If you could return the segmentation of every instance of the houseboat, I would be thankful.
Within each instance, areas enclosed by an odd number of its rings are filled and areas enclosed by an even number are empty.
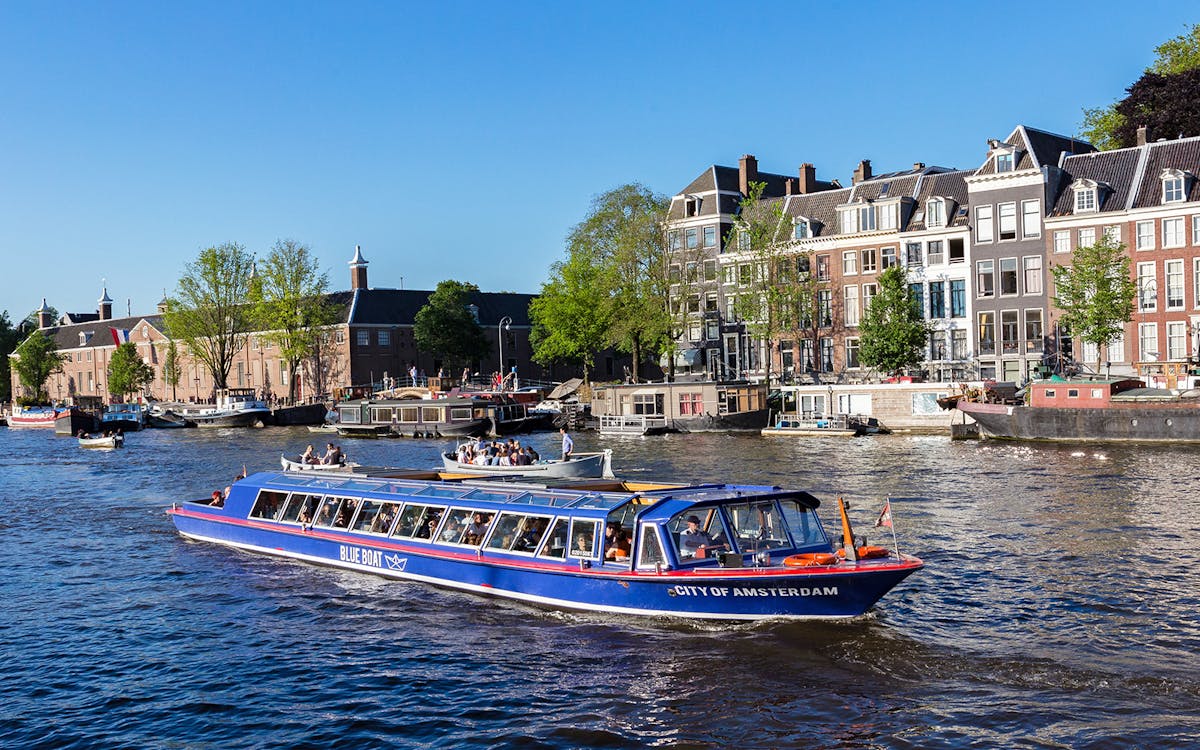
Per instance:
[[[17,407],[8,417],[9,426],[15,428],[55,428],[57,416],[65,410],[47,406],[34,406],[32,407]]]
[[[1200,390],[1178,391],[1145,387],[1144,381],[1134,378],[1067,378],[1055,377],[1033,381],[1026,386],[1029,404],[991,403],[960,398],[955,405],[958,410],[974,419],[982,436],[1001,439],[1067,441],[1200,442]]]
[[[493,429],[490,401],[455,396],[443,398],[364,400],[340,403],[336,406],[337,414],[336,426],[338,434],[344,437],[476,437],[490,434]]]
[[[765,384],[756,384],[743,381],[697,381],[679,380],[672,382],[608,384],[594,386],[591,407],[592,416],[599,420],[601,430],[613,434],[656,434],[664,432],[700,432],[759,431],[768,423],[767,389]]]
[[[854,437],[866,434],[864,429],[856,422],[852,422],[848,415],[826,415],[782,414],[769,426],[762,429],[760,434],[764,436],[783,437]]]
[[[119,429],[125,432],[137,431],[146,426],[146,412],[140,403],[118,403],[108,405],[100,416],[100,430],[104,432],[114,432]]]
[[[477,479],[452,482],[413,478],[372,479],[351,475],[257,473],[235,483],[219,508],[202,501],[176,503],[168,511],[179,532],[188,539],[222,544],[251,551],[565,609],[694,619],[847,618],[863,614],[890,590],[923,565],[919,559],[882,548],[857,547],[843,507],[841,545],[827,535],[817,515],[819,501],[807,492],[753,485],[637,485],[613,480],[528,484]],[[616,543],[605,545],[607,529]]]

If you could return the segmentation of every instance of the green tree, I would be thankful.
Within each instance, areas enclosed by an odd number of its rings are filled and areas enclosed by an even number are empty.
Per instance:
[[[10,367],[9,355],[13,352],[20,340],[20,334],[17,328],[13,326],[7,311],[2,311],[0,315],[0,362],[4,363],[0,370],[0,403],[6,403],[12,400],[12,384],[11,380],[12,372]]]
[[[341,309],[327,301],[328,278],[320,269],[316,258],[307,246],[291,240],[278,240],[260,266],[250,295],[255,304],[254,320],[264,339],[278,345],[281,357],[288,365],[288,400],[295,401],[297,382],[296,374],[302,360],[315,356],[320,345],[320,338],[326,327],[338,321]]]
[[[137,346],[131,342],[125,342],[118,346],[110,360],[107,369],[109,394],[123,396],[139,392],[153,380],[155,374],[153,368],[146,364],[138,353]]]
[[[420,350],[437,354],[445,359],[449,367],[456,368],[486,357],[490,350],[489,340],[468,308],[471,295],[479,292],[479,288],[474,284],[450,280],[439,282],[426,304],[416,313],[414,323],[414,339]]]
[[[235,242],[203,249],[195,261],[187,266],[174,298],[169,300],[164,319],[170,338],[185,342],[192,357],[203,363],[212,375],[215,386],[220,389],[226,388],[229,374],[236,356],[244,347],[252,322],[252,310],[248,302],[252,284],[253,257]]]
[[[23,321],[27,330],[31,330],[39,328],[39,317],[38,310],[34,310],[27,315]],[[47,309],[49,313],[49,320],[56,321],[60,318],[60,314],[55,307],[47,305]]]
[[[1126,325],[1132,318],[1137,288],[1131,274],[1131,263],[1124,245],[1105,236],[1092,245],[1078,248],[1072,253],[1070,265],[1056,265],[1052,269],[1055,286],[1054,304],[1061,312],[1061,325],[1079,341],[1095,344],[1099,352],[1103,352],[1109,344],[1122,336]],[[1097,355],[1096,372],[1100,369],[1102,355]]]
[[[587,247],[569,248],[567,259],[554,264],[539,294],[531,303],[529,312],[533,325],[530,338],[534,360],[545,365],[561,361],[580,362],[584,371],[584,381],[588,382],[596,352],[603,348],[609,336],[609,318],[612,310],[607,295],[607,284],[596,281],[608,271]]]
[[[656,353],[662,349],[671,327],[668,310],[668,254],[665,242],[664,222],[669,200],[638,184],[626,184],[597,196],[584,220],[572,229],[567,242],[569,255],[580,254],[594,259],[598,268],[590,281],[601,287],[607,287],[608,323],[608,341],[619,350],[632,354],[634,380],[639,380],[639,367],[646,353]]]
[[[1200,134],[1200,104],[1194,94],[1199,77],[1195,73],[1200,67],[1200,23],[1181,35],[1166,41],[1155,48],[1156,58],[1140,78],[1127,91],[1127,96],[1105,107],[1085,108],[1080,135],[1101,150],[1135,146],[1137,127],[1146,125],[1150,132],[1168,137]]]
[[[29,404],[46,403],[49,399],[44,387],[50,375],[60,370],[65,357],[59,354],[54,340],[40,330],[35,331],[15,349],[13,365],[27,398],[22,400]]]
[[[905,368],[914,366],[922,362],[930,328],[922,318],[907,287],[904,269],[893,265],[879,276],[879,291],[863,315],[860,326],[860,358],[865,365],[876,368],[889,374],[897,374]]]
[[[819,356],[820,331],[832,325],[834,313],[832,307],[835,302],[832,295],[820,296],[820,291],[829,289],[830,281],[819,279],[812,267],[814,260],[811,250],[798,249],[791,255],[780,258],[777,265],[777,287],[774,293],[779,301],[781,332],[793,336],[798,340],[805,339],[809,342],[809,351],[815,356]],[[815,362],[801,362],[801,367],[816,366]]]
[[[766,182],[751,182],[748,193],[741,201],[727,240],[741,260],[749,261],[751,271],[749,279],[739,279],[740,287],[734,305],[735,312],[744,324],[755,345],[766,347],[765,375],[767,383],[771,381],[772,349],[779,335],[788,329],[790,321],[796,317],[796,301],[792,284],[796,277],[788,270],[795,267],[796,259],[791,247],[790,221],[785,220],[782,201],[763,199]]]
[[[177,344],[172,338],[167,345],[164,359],[163,372],[164,382],[172,388],[171,400],[177,400],[176,389],[182,377],[183,369]]]

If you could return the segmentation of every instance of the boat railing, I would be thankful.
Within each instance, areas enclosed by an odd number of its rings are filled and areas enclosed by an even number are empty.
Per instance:
[[[667,428],[667,418],[662,416],[642,415],[600,415],[599,431],[603,434],[643,434],[650,430],[660,430]]]

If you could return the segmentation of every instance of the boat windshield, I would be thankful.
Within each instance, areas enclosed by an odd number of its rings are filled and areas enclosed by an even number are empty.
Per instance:
[[[828,539],[817,515],[815,510],[799,502],[792,500],[782,500],[780,504],[784,518],[793,540],[793,547],[802,548],[815,545],[828,545]]]
[[[732,525],[738,548],[742,552],[750,552],[791,546],[785,526],[774,500],[725,505],[725,511]]]

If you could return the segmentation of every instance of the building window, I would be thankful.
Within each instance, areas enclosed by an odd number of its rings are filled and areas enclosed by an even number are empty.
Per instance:
[[[668,271],[668,279],[670,284],[676,284],[680,283],[682,278],[681,273],[681,266],[678,264],[670,264]]]
[[[924,286],[920,283],[910,283],[908,286],[909,298],[916,315],[921,318],[925,318],[923,292],[924,294]]]
[[[356,331],[357,342],[358,346],[363,347],[368,346],[370,342],[370,332],[367,330],[361,330]]]
[[[926,248],[927,256],[926,260],[929,265],[939,264],[943,263],[944,258],[943,249],[943,240],[934,240],[928,242]]]
[[[1167,359],[1173,361],[1181,361],[1187,358],[1186,350],[1187,330],[1187,323],[1182,321],[1174,321],[1166,323],[1167,343]]]
[[[816,279],[822,281],[826,281],[830,279],[830,270],[829,255],[818,255],[816,258]]]
[[[1200,245],[1200,214],[1192,216],[1192,234],[1193,238],[1192,243],[1194,245]]]
[[[908,242],[905,247],[906,263],[907,267],[919,267],[923,265],[922,258],[922,245],[918,242]]]
[[[1028,256],[1023,258],[1024,284],[1024,289],[1026,294],[1041,294],[1043,291],[1042,274],[1042,260],[1040,256]]]
[[[704,247],[716,247],[716,226],[705,226],[703,229],[703,243]]]
[[[1121,242],[1121,227],[1118,225],[1111,225],[1104,227],[1103,234],[1104,238],[1115,244]]]
[[[926,227],[940,227],[945,225],[945,200],[938,198],[928,200],[926,212]]]
[[[1166,291],[1166,309],[1171,310],[1181,310],[1185,308],[1184,291],[1184,261],[1180,259],[1165,261]]]
[[[753,280],[753,275],[752,266],[749,264],[740,264],[738,267],[738,281],[740,286],[747,286],[751,284]]]
[[[833,339],[826,337],[820,338],[820,350],[821,372],[832,372],[834,368],[833,361]]]
[[[961,238],[953,238],[949,240],[949,261],[951,264],[956,263],[965,263],[965,241]]]
[[[688,249],[695,249],[698,245],[698,234],[696,228],[690,228],[685,230],[685,244]]]
[[[853,250],[843,252],[843,275],[853,275],[857,274],[858,251]]]
[[[1076,213],[1096,211],[1097,206],[1097,188],[1084,188],[1075,190],[1075,206],[1074,210]]]
[[[1168,203],[1181,202],[1185,199],[1184,180],[1183,176],[1170,176],[1163,179],[1163,203]]]
[[[1000,292],[1001,296],[1014,295],[1018,294],[1017,262],[1017,258],[1002,258],[1000,261]]]
[[[1193,259],[1193,306],[1200,310],[1200,256]]]
[[[705,296],[705,300],[704,311],[714,313],[718,311],[718,300],[716,292],[708,292]]]
[[[681,393],[679,396],[679,413],[682,415],[700,415],[704,413],[702,393]]]
[[[1016,238],[1017,226],[1016,203],[1002,203],[998,205],[999,221],[999,240],[1012,240]]]
[[[844,317],[846,326],[857,326],[860,322],[859,295],[859,287],[856,285],[849,285],[844,287]]]
[[[700,313],[700,296],[698,293],[688,295],[687,302],[687,312],[690,314]]]
[[[704,271],[704,280],[707,282],[711,282],[716,281],[718,276],[717,267],[717,260],[706,260],[703,265]]]
[[[1162,235],[1163,237],[1162,248],[1173,248],[1185,246],[1186,242],[1184,231],[1184,219],[1181,217],[1162,219]]]
[[[685,217],[693,217],[698,215],[699,211],[700,199],[693,197],[689,197],[685,199]]]
[[[864,313],[870,309],[871,302],[878,292],[878,286],[875,284],[862,284],[862,309]]]
[[[897,264],[896,249],[895,247],[886,247],[880,249],[881,263],[881,269],[885,270]]]
[[[335,332],[335,343],[341,344],[345,342],[345,333],[344,329],[340,329]]]
[[[1153,323],[1140,323],[1139,328],[1139,361],[1153,361],[1159,358],[1157,324]]]
[[[1095,243],[1095,228],[1083,228],[1079,230],[1078,237],[1078,243],[1077,247],[1092,247]]]
[[[934,361],[939,361],[944,360],[946,355],[945,338],[945,331],[937,330],[929,332],[929,358]]]
[[[952,318],[962,318],[966,317],[966,306],[965,279],[954,279],[950,281],[950,314]]]
[[[955,360],[961,360],[966,358],[967,348],[967,331],[964,329],[954,329],[950,332],[951,340],[951,358]]]
[[[1027,309],[1025,312],[1025,331],[1026,351],[1038,353],[1042,352],[1043,348],[1043,334],[1042,309]]]
[[[1010,152],[1006,153],[998,153],[995,157],[995,167],[997,173],[1004,173],[1013,171],[1014,165],[1014,154]]]
[[[695,284],[699,279],[699,275],[698,264],[695,262],[687,262],[684,266],[684,275],[685,281],[689,284]]]
[[[377,333],[377,341],[379,347],[389,347],[391,344],[391,336],[390,331],[384,330],[379,330]]]
[[[862,271],[865,273],[875,272],[877,269],[877,254],[876,249],[871,248],[861,250],[862,264]]]
[[[995,312],[980,312],[978,315],[978,330],[980,349],[980,353],[987,354],[995,354]]]
[[[977,296],[981,298],[988,298],[993,297],[995,293],[994,278],[994,261],[990,260],[981,260],[977,262]]]
[[[859,208],[858,215],[858,231],[874,231],[876,228],[876,211],[874,206],[869,205]]]
[[[1022,235],[1026,238],[1038,237],[1041,233],[1041,224],[1040,201],[1036,200],[1027,200],[1022,202]]]
[[[1155,264],[1151,262],[1137,264],[1138,311],[1143,312],[1155,312],[1157,308],[1157,285]]]
[[[1001,329],[1002,353],[1006,355],[1019,353],[1019,334],[1018,311],[1014,310],[1005,310],[1001,312]]]
[[[941,319],[945,317],[945,281],[929,282],[929,317],[932,319]]]
[[[827,289],[817,291],[817,301],[818,325],[821,327],[828,327],[832,325],[832,291]]]
[[[1154,234],[1154,221],[1142,221],[1136,223],[1136,250],[1153,250],[1155,241]]]
[[[701,341],[702,331],[702,326],[700,321],[690,321],[688,329],[689,341],[695,343]]]
[[[860,347],[858,338],[848,338],[845,340],[846,360],[846,368],[856,368],[861,367],[859,357]]]
[[[810,230],[809,223],[804,220],[796,220],[794,226],[794,239],[799,240],[810,238]]]
[[[1065,253],[1070,252],[1070,232],[1066,230],[1062,231],[1055,231],[1053,237],[1053,251],[1056,253]]]
[[[672,251],[679,250],[681,246],[680,239],[680,234],[678,230],[673,230],[668,232],[669,248]]]
[[[976,242],[992,242],[994,238],[993,229],[993,209],[991,205],[979,206],[976,209]]]
[[[737,240],[738,250],[741,252],[748,252],[751,248],[751,238],[749,234],[743,231],[738,233]]]

